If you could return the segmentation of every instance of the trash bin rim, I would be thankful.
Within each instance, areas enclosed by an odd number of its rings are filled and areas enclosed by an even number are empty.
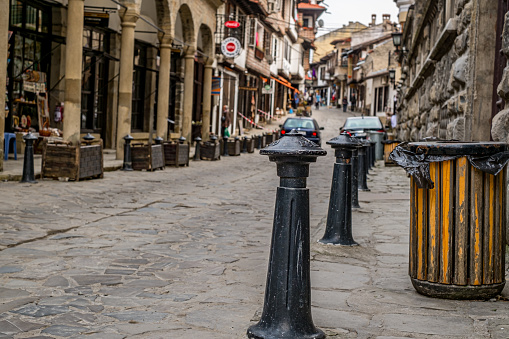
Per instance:
[[[414,142],[406,144],[405,148],[417,154],[438,155],[450,155],[455,156],[468,155],[487,156],[507,151],[507,144],[503,142],[461,142],[439,141],[435,141],[433,142]]]

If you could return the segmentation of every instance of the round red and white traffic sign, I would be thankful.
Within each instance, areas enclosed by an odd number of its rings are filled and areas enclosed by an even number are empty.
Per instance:
[[[223,54],[224,55],[229,58],[233,58],[237,56],[241,53],[241,44],[239,40],[233,37],[229,37],[225,39],[224,39],[221,45],[221,50]]]

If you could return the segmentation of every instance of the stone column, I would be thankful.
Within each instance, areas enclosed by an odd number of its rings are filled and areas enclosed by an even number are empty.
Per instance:
[[[161,137],[166,141],[168,137],[168,122],[167,122],[169,106],[170,70],[171,72],[171,45],[172,39],[164,36],[160,38],[160,57],[159,78],[158,87],[157,110],[157,136]]]
[[[120,11],[122,22],[121,50],[120,61],[119,86],[118,113],[116,148],[116,158],[120,160],[123,159],[123,152],[124,142],[123,138],[131,131],[132,88],[133,76],[134,42],[134,31],[136,26],[136,22],[139,16],[139,9],[133,4],[127,4],[128,8],[122,16],[122,8]]]
[[[211,102],[212,94],[211,96],[212,84],[212,78],[213,70],[212,61],[209,61],[205,66],[204,74],[203,95],[203,105],[202,110],[203,108],[202,123],[201,136],[204,141],[209,140],[210,132],[211,106]]]
[[[194,90],[194,57],[195,51],[194,47],[189,47],[184,58],[185,64],[184,92],[183,114],[182,125],[182,135],[186,138],[188,142],[191,141],[192,125],[193,96]]]
[[[3,163],[4,155],[3,150],[5,126],[5,86],[6,82],[7,62],[8,40],[9,5],[9,0],[0,0],[0,5],[4,10],[0,11],[0,32],[3,32],[0,35],[0,60],[3,60],[0,63],[0,171],[3,171]]]
[[[83,45],[84,0],[69,0],[67,12],[67,28],[65,56],[65,83],[64,108],[65,106],[63,125],[63,137],[65,141],[70,141],[75,145],[80,141],[81,101],[82,61]]]

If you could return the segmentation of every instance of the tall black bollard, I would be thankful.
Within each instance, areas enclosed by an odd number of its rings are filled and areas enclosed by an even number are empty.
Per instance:
[[[333,176],[325,234],[319,242],[326,244],[353,246],[359,245],[354,240],[352,234],[352,167],[351,160],[353,151],[356,150],[358,140],[346,135],[341,135],[326,142],[335,150],[336,162],[334,166]]]
[[[351,160],[352,164],[352,208],[360,208],[359,202],[358,199],[358,191],[359,185],[358,180],[359,172],[358,174],[359,168],[359,150],[362,146],[362,143],[357,139],[354,140],[358,140],[357,141],[355,149],[352,152],[352,156]]]
[[[200,149],[200,144],[202,140],[199,136],[195,138],[196,145],[195,146],[195,152],[193,160],[195,161],[199,161],[201,160]]]
[[[269,156],[269,160],[277,163],[277,174],[280,178],[280,185],[277,190],[271,247],[263,311],[260,321],[248,329],[247,334],[249,338],[265,339],[270,338],[292,339],[297,338],[325,338],[325,334],[314,326],[311,313],[310,256],[310,248],[309,191],[306,187],[306,179],[309,175],[309,164],[316,161],[316,157],[327,155],[325,151],[296,132],[292,131],[262,150],[260,154]]]
[[[247,148],[248,138],[247,136],[244,136],[243,141],[243,145],[241,153],[246,153],[248,152]]]
[[[374,141],[370,140],[370,144],[371,158],[370,168],[374,168],[376,164],[376,147],[377,143]]]
[[[132,166],[131,151],[131,147],[130,143],[134,138],[128,134],[123,138],[125,142],[124,143],[124,160],[122,170],[125,171],[133,171]]]
[[[228,147],[228,138],[227,136],[223,136],[223,156],[229,156]]]
[[[178,139],[180,144],[184,144],[186,140],[186,138],[182,136]]]
[[[358,181],[358,186],[359,184],[358,190],[363,191],[370,191],[367,185],[367,153],[369,150],[369,143],[367,140],[361,139],[362,145],[363,147],[359,148],[359,158]]]
[[[163,141],[163,138],[159,136],[155,138],[154,141],[156,145],[161,145]]]
[[[22,177],[20,181],[22,183],[38,183],[35,179],[34,164],[34,150],[33,145],[34,141],[39,139],[30,132],[23,137],[26,143],[24,155],[23,170]]]

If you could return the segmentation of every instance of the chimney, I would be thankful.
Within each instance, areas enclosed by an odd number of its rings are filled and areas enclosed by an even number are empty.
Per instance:
[[[377,15],[376,14],[372,14],[372,26],[375,26],[376,24],[376,19]]]
[[[383,14],[383,22],[387,22],[388,20],[390,23],[391,16],[390,14]]]

